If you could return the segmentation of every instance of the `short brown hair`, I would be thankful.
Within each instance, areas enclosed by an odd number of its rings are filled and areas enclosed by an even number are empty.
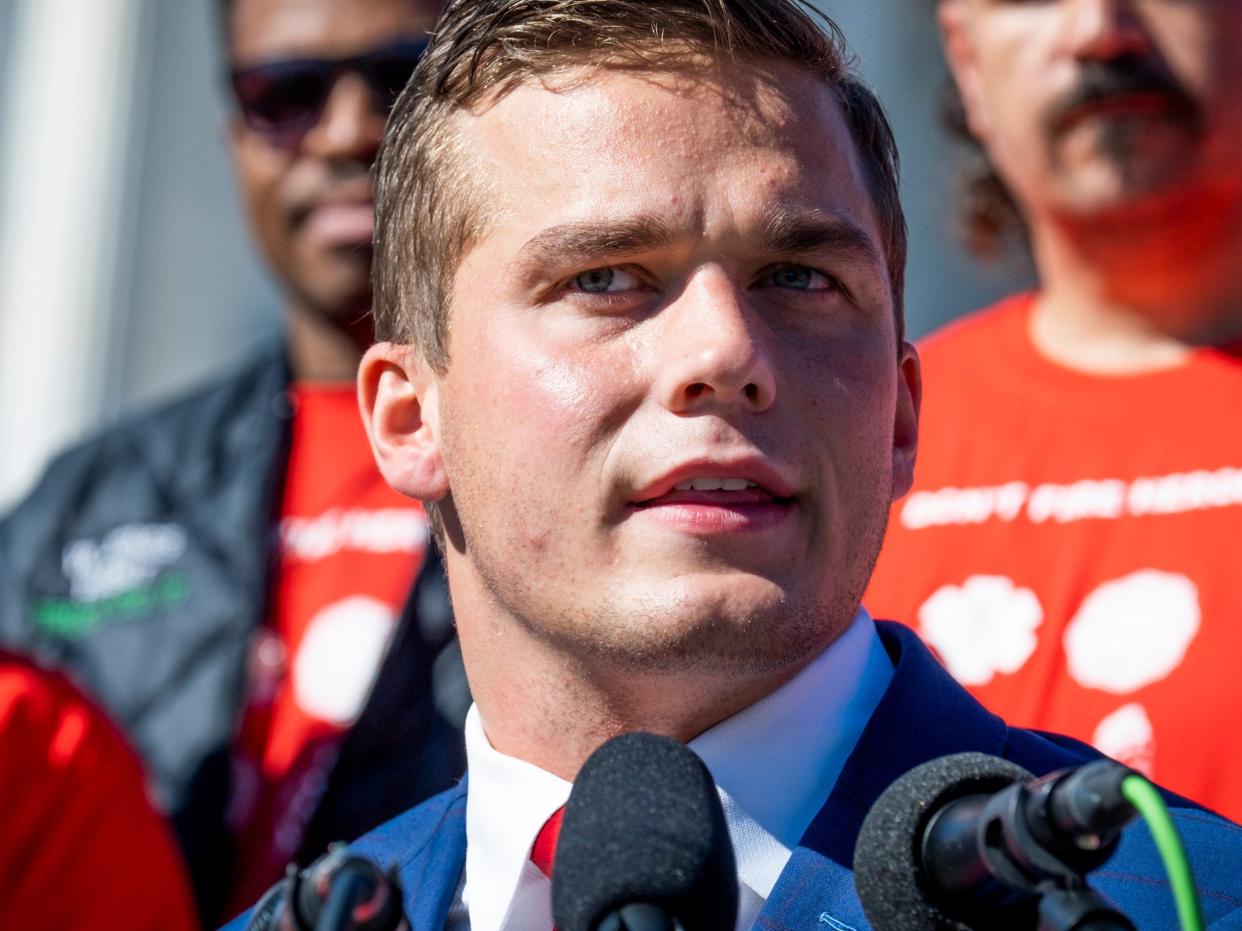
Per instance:
[[[789,63],[819,76],[835,91],[862,162],[883,240],[899,336],[903,333],[902,310],[907,231],[900,203],[898,156],[891,128],[875,95],[851,73],[851,60],[837,25],[801,0],[453,0],[445,10],[427,52],[393,109],[377,164],[373,311],[377,338],[414,345],[431,367],[443,373],[448,363],[448,313],[453,275],[464,251],[482,232],[483,219],[477,180],[472,185],[466,160],[456,151],[449,116],[491,93],[502,93],[528,78],[576,64],[621,60],[657,66],[694,55]]]

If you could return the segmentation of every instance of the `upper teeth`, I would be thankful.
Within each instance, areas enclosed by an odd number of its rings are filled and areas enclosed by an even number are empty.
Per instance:
[[[688,490],[705,491],[723,490],[728,491],[740,491],[750,487],[757,487],[756,483],[746,479],[734,478],[724,478],[704,477],[702,478],[693,478],[679,483],[675,486],[676,490],[684,491]]]

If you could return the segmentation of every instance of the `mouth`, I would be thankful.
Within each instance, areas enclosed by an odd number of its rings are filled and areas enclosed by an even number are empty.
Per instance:
[[[1145,92],[1104,96],[1080,103],[1061,114],[1054,127],[1060,132],[1066,132],[1083,123],[1094,119],[1162,118],[1176,115],[1180,112],[1177,103],[1170,95],[1156,92]]]
[[[311,205],[304,213],[300,224],[303,235],[316,244],[328,248],[370,246],[374,229],[374,208],[371,200],[328,200]]]
[[[767,467],[739,465],[726,470],[708,465],[683,468],[650,484],[635,495],[627,505],[627,513],[654,518],[676,529],[699,536],[759,531],[777,526],[792,517],[797,508],[798,502],[791,483]]]

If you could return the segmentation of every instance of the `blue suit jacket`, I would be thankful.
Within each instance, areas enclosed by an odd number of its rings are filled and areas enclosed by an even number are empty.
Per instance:
[[[895,675],[828,799],[800,841],[754,927],[760,931],[864,931],[869,928],[854,889],[851,867],[854,843],[863,818],[884,789],[909,769],[938,756],[971,750],[1005,758],[1037,774],[1079,763],[1099,755],[1084,745],[1066,738],[1013,728],[985,710],[949,676],[913,633],[901,625],[881,622],[876,625],[895,666]],[[403,885],[407,916],[414,931],[442,931],[465,861],[466,781],[389,822],[356,843],[352,849],[385,865],[396,865]],[[1183,801],[1173,800],[1175,822],[1189,850],[1208,925],[1214,929],[1242,929],[1242,828]],[[1144,824],[1135,822],[1126,831],[1118,851],[1105,867],[1092,874],[1092,882],[1143,930],[1179,928],[1164,869]],[[244,915],[229,928],[241,931]]]

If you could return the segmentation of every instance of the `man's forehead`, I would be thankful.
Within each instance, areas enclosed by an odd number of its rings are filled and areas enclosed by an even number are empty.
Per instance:
[[[672,116],[684,124],[697,114],[705,117],[717,111],[727,116],[731,128],[738,134],[760,133],[766,138],[772,131],[792,127],[813,115],[840,123],[840,108],[837,96],[823,78],[789,63],[728,61],[696,59],[680,65],[663,68],[608,61],[561,68],[529,76],[471,109],[487,125],[489,113],[502,123],[514,120],[513,112],[573,115],[596,119],[608,113],[609,123],[646,118],[654,112]],[[598,124],[592,127],[598,133],[612,127]]]
[[[494,206],[537,204],[573,213],[575,199],[585,214],[605,205],[612,213],[693,210],[696,196],[740,196],[742,191],[719,190],[725,180],[749,189],[763,184],[768,199],[835,214],[862,213],[858,225],[875,228],[864,177],[835,92],[821,78],[788,64],[749,66],[731,62],[730,67],[690,72],[602,68],[528,80],[462,119],[460,143],[479,154],[474,171],[490,180]]]
[[[360,52],[393,36],[426,32],[434,25],[442,5],[438,0],[233,0],[230,33],[231,54],[237,61],[254,61],[285,56],[336,57]]]

